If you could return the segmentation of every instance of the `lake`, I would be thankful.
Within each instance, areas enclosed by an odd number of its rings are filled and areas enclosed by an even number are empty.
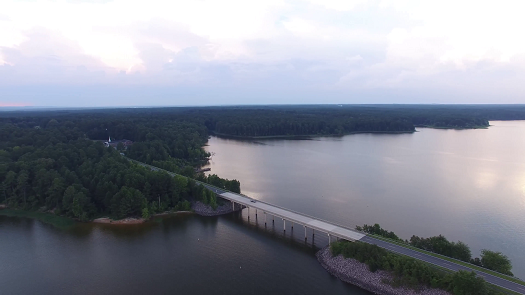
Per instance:
[[[211,172],[226,178],[239,179],[242,192],[257,199],[344,225],[351,226],[377,223],[407,240],[413,235],[426,237],[442,234],[452,241],[461,240],[470,246],[473,256],[479,256],[482,248],[504,252],[512,261],[514,275],[525,279],[525,188],[525,121],[496,121],[487,129],[465,130],[448,130],[417,128],[417,132],[409,134],[357,134],[340,137],[327,137],[308,140],[263,140],[241,141],[214,137],[210,138],[207,150],[213,154],[210,164]]]
[[[488,130],[450,130],[420,129],[414,134],[358,134],[335,138],[331,137],[306,140],[280,140],[246,141],[211,138],[206,149],[212,153],[211,173],[240,180],[242,193],[267,202],[348,226],[377,223],[407,239],[413,234],[426,237],[441,234],[454,241],[461,240],[468,244],[476,256],[482,248],[503,251],[514,263],[514,273],[519,277],[525,277],[525,209],[525,157],[522,150],[525,145],[525,122],[493,122]],[[278,220],[265,226],[262,218],[256,219],[252,209],[250,219],[245,211],[218,217],[203,217],[181,213],[141,225],[123,226],[80,224],[64,231],[35,220],[0,216],[0,294],[7,294],[240,294],[370,294],[330,276],[319,264],[313,254],[327,243],[327,237],[320,233],[305,243],[302,230],[282,232],[282,222]]]
[[[371,294],[356,287],[344,283],[328,274],[319,264],[314,255],[318,247],[326,245],[326,239],[316,237],[316,246],[304,242],[301,230],[297,235],[281,233],[281,226],[266,226],[252,219],[249,223],[244,215],[237,213],[219,217],[202,217],[190,214],[181,214],[141,225],[126,226],[81,224],[67,230],[61,230],[31,219],[0,216],[0,294],[206,294],[353,294],[358,295]]]

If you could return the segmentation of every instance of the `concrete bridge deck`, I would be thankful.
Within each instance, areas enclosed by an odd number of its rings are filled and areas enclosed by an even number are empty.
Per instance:
[[[265,223],[266,221],[266,215],[268,214],[282,219],[291,223],[301,225],[304,227],[319,231],[327,234],[331,237],[335,237],[347,240],[353,241],[362,239],[366,235],[356,231],[336,224],[325,221],[292,211],[273,205],[263,202],[254,200],[248,197],[241,195],[228,192],[218,194],[223,198],[246,207],[249,209],[252,208],[265,215]]]

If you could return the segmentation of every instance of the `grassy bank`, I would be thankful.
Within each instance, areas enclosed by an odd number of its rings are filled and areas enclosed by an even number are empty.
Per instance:
[[[420,249],[399,241],[372,234],[367,234],[375,238],[394,244],[425,254],[451,262],[470,268],[474,270],[482,272],[510,281],[514,282],[521,285],[525,286],[525,282],[519,279],[504,275],[494,271],[469,263],[442,255]]]
[[[58,228],[65,229],[70,227],[76,224],[76,221],[66,217],[58,216],[54,214],[42,212],[33,211],[29,211],[9,209],[2,209],[0,212],[0,216],[8,216],[15,217],[30,218],[35,219],[40,221],[54,226]]]

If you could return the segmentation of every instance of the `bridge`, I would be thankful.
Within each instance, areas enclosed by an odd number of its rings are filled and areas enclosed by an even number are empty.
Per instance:
[[[360,240],[367,235],[349,228],[316,218],[280,207],[263,202],[255,200],[245,196],[228,192],[218,192],[217,190],[218,195],[223,198],[232,202],[232,208],[234,208],[235,204],[239,204],[247,208],[248,212],[248,217],[250,208],[255,211],[256,218],[260,211],[264,216],[264,222],[267,223],[267,215],[271,215],[273,221],[275,217],[283,219],[283,231],[286,231],[286,222],[288,221],[293,229],[294,225],[304,226],[305,240],[307,240],[307,228],[313,229],[313,235],[316,230],[327,234],[330,242],[332,238],[341,239],[352,241]],[[213,192],[216,189],[210,188]]]
[[[290,223],[292,231],[294,226],[303,226],[305,234],[305,242],[307,239],[306,231],[309,227],[312,231],[312,236],[317,231],[327,235],[329,240],[329,245],[332,241],[332,238],[353,241],[358,241],[376,245],[389,251],[423,261],[448,270],[455,271],[461,270],[470,272],[473,271],[479,276],[489,283],[519,294],[525,294],[525,283],[516,283],[514,278],[504,276],[504,275],[497,276],[484,271],[465,266],[465,263],[458,260],[454,260],[446,257],[423,251],[417,251],[403,246],[379,239],[339,224],[327,221],[288,209],[257,200],[241,194],[236,194],[200,181],[196,181],[222,198],[232,202],[232,208],[234,211],[236,203],[248,210],[248,218],[250,218],[250,209],[255,210],[255,215],[257,219],[259,214],[263,214],[265,225],[268,221],[268,214],[272,219],[272,224],[276,217],[283,220],[283,231],[286,231],[286,222]],[[173,176],[177,174],[137,161],[128,159],[143,166],[157,171],[162,170]]]
[[[507,279],[468,267],[459,261],[458,263],[427,253],[418,251],[379,239],[373,237],[366,234],[344,226],[300,213],[248,197],[244,195],[232,193],[201,182],[200,184],[213,191],[219,196],[231,202],[233,210],[236,203],[248,209],[248,218],[250,218],[250,209],[255,210],[255,215],[257,219],[259,213],[264,215],[264,221],[266,226],[268,215],[272,217],[272,224],[275,217],[279,218],[283,220],[283,231],[286,231],[286,222],[290,222],[292,231],[295,224],[304,227],[305,241],[307,240],[307,228],[313,229],[312,235],[317,231],[328,235],[328,242],[331,243],[333,238],[351,241],[358,241],[376,245],[389,251],[414,258],[452,271],[457,271],[461,270],[470,272],[473,271],[488,282],[499,287],[521,294],[525,294],[525,285],[511,281],[512,278]]]

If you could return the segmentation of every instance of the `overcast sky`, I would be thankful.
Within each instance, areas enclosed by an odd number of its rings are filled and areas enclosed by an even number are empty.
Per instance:
[[[482,1],[441,0],[437,1],[373,0],[262,0],[186,0],[182,1],[86,0],[40,1],[0,0],[0,105],[71,106],[129,106],[324,103],[525,103],[525,16],[525,2],[513,0]]]

